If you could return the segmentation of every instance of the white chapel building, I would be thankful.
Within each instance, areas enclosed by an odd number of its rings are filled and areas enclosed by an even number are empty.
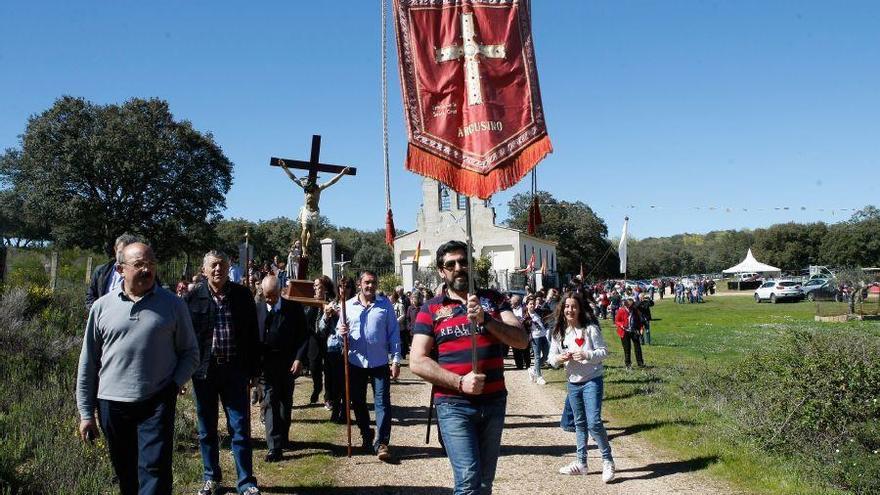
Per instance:
[[[450,240],[466,241],[465,198],[438,181],[425,178],[422,183],[423,201],[417,216],[417,230],[397,236],[394,243],[395,270],[399,275],[403,275],[404,267],[412,264],[417,246],[420,242],[419,270],[434,270],[436,250],[441,244]],[[535,257],[534,269],[538,270],[543,266],[549,272],[556,272],[556,243],[535,237],[511,228],[496,225],[494,209],[489,202],[473,198],[471,204],[474,253],[475,257],[488,256],[492,262],[492,269],[499,275],[509,274],[526,267],[533,253]],[[505,277],[498,280],[499,289],[508,290]],[[406,285],[408,277],[403,276]]]

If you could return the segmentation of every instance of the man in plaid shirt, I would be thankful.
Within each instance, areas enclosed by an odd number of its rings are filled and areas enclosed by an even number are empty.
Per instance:
[[[237,492],[244,494],[259,494],[253,471],[250,422],[250,411],[247,391],[249,380],[257,375],[260,369],[259,338],[255,304],[249,289],[229,280],[229,259],[221,252],[211,251],[205,255],[202,269],[207,281],[195,286],[186,299],[200,348],[200,365],[192,378],[198,419],[199,441],[204,471],[204,485],[198,495],[213,495],[219,492],[219,485],[222,479],[219,461],[218,412],[218,400],[222,401],[231,432],[231,446],[237,472]]]

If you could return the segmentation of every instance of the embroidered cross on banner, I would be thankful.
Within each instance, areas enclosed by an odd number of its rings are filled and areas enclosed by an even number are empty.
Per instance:
[[[441,63],[458,59],[463,57],[465,65],[465,79],[468,96],[468,104],[471,106],[483,104],[482,87],[480,79],[478,54],[486,58],[504,59],[506,55],[505,46],[501,44],[489,45],[482,45],[476,42],[476,35],[474,25],[474,17],[472,13],[461,13],[461,19],[463,46],[453,44],[449,46],[436,49],[435,59],[437,63]]]

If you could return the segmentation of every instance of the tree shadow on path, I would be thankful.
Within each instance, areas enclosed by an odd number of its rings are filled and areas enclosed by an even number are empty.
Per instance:
[[[693,426],[697,423],[687,420],[680,420],[676,421],[663,421],[659,422],[635,424],[623,427],[606,427],[607,430],[615,430],[614,434],[609,431],[608,438],[609,440],[613,440],[614,438],[627,436],[654,429],[666,426]]]
[[[631,480],[648,480],[670,475],[699,471],[705,469],[719,460],[719,456],[704,456],[682,461],[676,461],[652,463],[642,467],[629,468],[616,470],[617,476],[613,483],[622,483]],[[645,473],[635,476],[621,476],[622,473]]]
[[[263,493],[275,494],[318,495],[439,495],[447,495],[451,493],[451,489],[447,487],[433,486],[400,486],[385,485],[381,486],[343,487],[313,487],[291,486],[264,486],[260,488]]]

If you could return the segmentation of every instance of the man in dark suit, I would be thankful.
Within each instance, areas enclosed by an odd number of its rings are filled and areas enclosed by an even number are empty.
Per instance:
[[[261,283],[265,302],[257,304],[257,317],[263,354],[264,401],[267,406],[265,418],[266,437],[268,446],[266,462],[279,462],[282,458],[282,451],[288,441],[289,430],[291,425],[294,385],[295,377],[300,373],[308,346],[307,331],[303,306],[299,303],[281,298],[277,278],[273,275],[267,275]]]
[[[132,234],[124,233],[115,240],[113,247],[112,258],[106,263],[98,266],[93,272],[86,296],[86,305],[89,310],[96,300],[122,284],[122,276],[116,268],[117,264],[116,259],[125,247],[136,242],[140,242],[140,239]]]

